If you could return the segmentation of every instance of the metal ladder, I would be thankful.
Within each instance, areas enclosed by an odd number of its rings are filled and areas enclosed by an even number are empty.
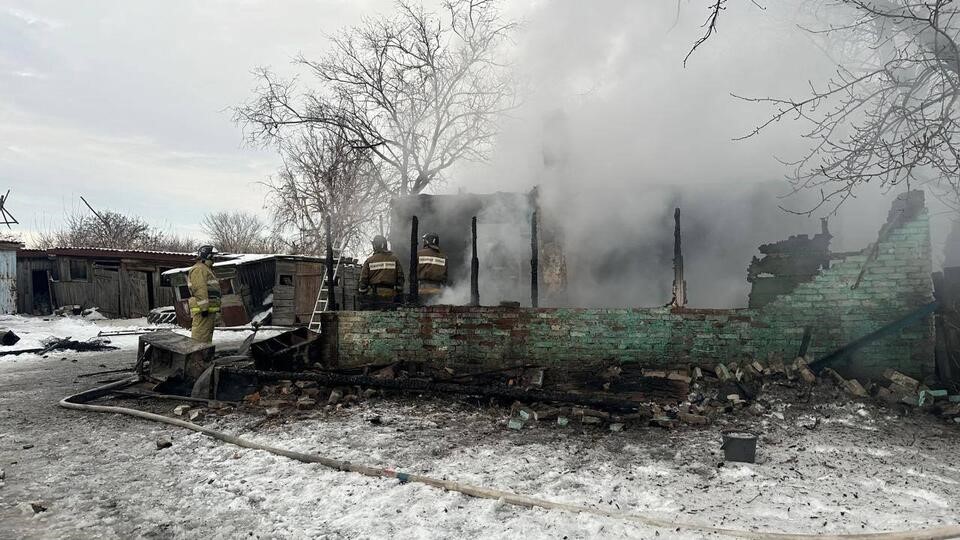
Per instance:
[[[328,282],[326,274],[327,267],[324,263],[321,274],[321,284],[308,327],[309,330],[319,333],[321,329],[321,324],[319,318],[320,314],[328,311],[329,293]],[[336,284],[339,271],[343,259],[342,255],[343,249],[346,245],[345,239],[344,241],[336,252],[333,280],[334,284]]]

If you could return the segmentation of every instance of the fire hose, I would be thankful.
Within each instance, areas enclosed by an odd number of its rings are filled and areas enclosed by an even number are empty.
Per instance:
[[[409,482],[422,484],[478,498],[498,500],[521,507],[550,509],[589,514],[633,522],[656,528],[681,529],[747,539],[765,540],[769,539],[796,540],[816,539],[821,540],[935,540],[960,538],[960,525],[955,525],[911,531],[832,535],[775,533],[730,529],[698,524],[675,522],[670,520],[623,512],[617,512],[536,498],[501,490],[443,480],[421,475],[405,473],[392,469],[356,464],[347,461],[287,450],[251,441],[187,421],[126,407],[88,404],[89,402],[141,381],[140,377],[132,377],[63,398],[58,406],[79,411],[121,414],[179,427],[204,434],[214,439],[248,449],[264,451],[306,463],[316,463],[338,471],[355,473],[378,478],[393,478],[405,483]]]

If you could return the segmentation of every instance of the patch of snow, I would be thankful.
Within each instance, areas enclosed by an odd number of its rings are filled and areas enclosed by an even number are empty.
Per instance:
[[[272,315],[273,311],[273,307],[271,307],[264,311],[258,313],[251,319],[251,324],[261,324],[268,318]]]

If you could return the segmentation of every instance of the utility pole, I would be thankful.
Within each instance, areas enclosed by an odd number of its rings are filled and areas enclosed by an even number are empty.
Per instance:
[[[9,198],[10,191],[9,188],[4,196],[0,196],[0,219],[3,219],[2,224],[7,225],[8,229],[12,229],[11,224],[20,224],[9,211],[5,208],[5,204]]]
[[[106,227],[110,227],[110,225],[105,218],[94,209],[86,200],[82,195],[80,197],[82,201],[90,210]]]

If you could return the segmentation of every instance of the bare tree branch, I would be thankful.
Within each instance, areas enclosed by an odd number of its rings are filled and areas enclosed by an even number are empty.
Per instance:
[[[835,75],[821,85],[812,85],[804,98],[747,97],[734,96],[747,101],[768,105],[775,109],[769,118],[739,139],[754,137],[784,119],[800,120],[810,126],[802,135],[813,144],[799,159],[787,162],[794,171],[788,176],[794,191],[813,190],[821,194],[817,205],[800,213],[808,214],[828,205],[832,213],[860,187],[869,184],[886,190],[910,183],[930,186],[947,198],[960,192],[960,48],[959,6],[951,0],[810,0],[810,4],[825,4],[830,21],[822,29],[807,29],[814,35],[833,40],[831,49],[841,57]],[[715,3],[706,33],[694,46],[693,51],[711,36],[724,1]]]
[[[274,214],[278,237],[284,239],[288,250],[304,253],[323,253],[325,248],[323,225],[327,215],[331,216],[333,241],[336,246],[344,245],[346,252],[356,253],[385,209],[390,197],[390,189],[381,176],[377,165],[368,149],[354,149],[343,134],[325,129],[305,130],[298,138],[283,144],[284,165],[277,176],[266,183],[270,192],[269,201]]]
[[[401,1],[394,17],[369,20],[332,38],[333,50],[320,60],[297,57],[296,62],[319,83],[317,88],[298,91],[295,80],[282,81],[263,68],[255,72],[259,80],[254,99],[236,110],[236,119],[245,126],[249,140],[254,143],[281,142],[292,126],[324,127],[342,134],[353,149],[370,151],[368,155],[377,161],[384,181],[394,195],[418,194],[440,178],[442,172],[460,160],[485,160],[501,114],[516,106],[516,94],[506,66],[497,61],[517,24],[503,21],[493,0],[456,0],[443,3],[442,15],[425,11],[421,6]]]

